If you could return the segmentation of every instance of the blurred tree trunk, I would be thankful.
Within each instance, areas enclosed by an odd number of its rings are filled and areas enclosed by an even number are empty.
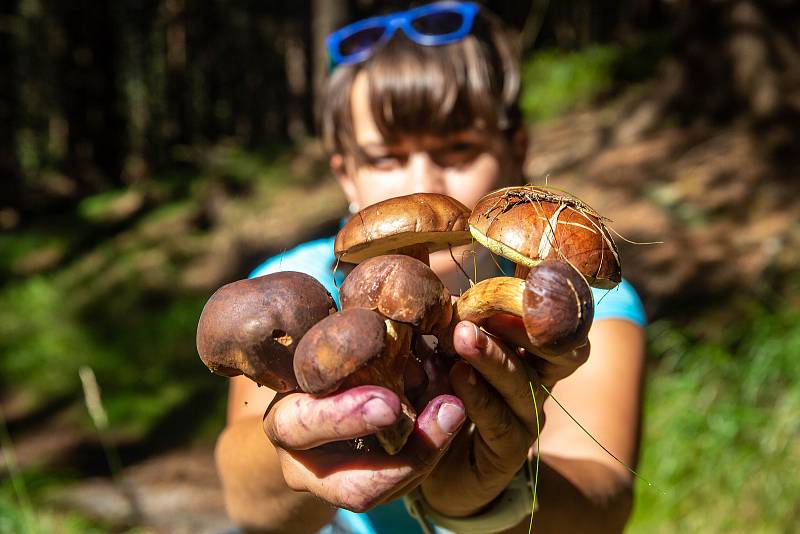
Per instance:
[[[678,7],[678,29],[676,41],[676,54],[681,66],[682,84],[674,104],[687,116],[699,114],[719,119],[724,119],[745,114],[754,119],[776,118],[791,108],[797,112],[798,73],[800,69],[800,34],[796,31],[800,24],[800,13],[793,2],[740,0],[717,1],[711,0],[684,0]]]
[[[292,21],[287,24],[284,43],[285,61],[285,71],[288,96],[287,109],[287,133],[292,140],[298,141],[307,136],[309,131],[306,113],[306,103],[309,97],[308,68],[306,59],[308,49],[303,40],[302,24]]]
[[[167,144],[186,144],[190,142],[192,129],[190,121],[190,101],[186,96],[187,92],[186,73],[187,54],[186,29],[185,17],[186,13],[185,0],[165,0],[162,7],[165,24],[165,31],[167,100]]]
[[[120,106],[117,63],[119,50],[117,21],[112,6],[107,3],[84,2],[55,3],[59,8],[51,10],[60,20],[66,42],[63,72],[58,76],[63,85],[57,85],[58,97],[68,125],[68,138],[65,171],[84,190],[96,190],[121,183],[122,164],[127,152],[127,124],[125,115]]]
[[[16,82],[17,78],[15,56],[14,30],[17,18],[17,2],[12,0],[4,0],[0,5],[0,125],[0,193],[0,209],[13,207],[17,205],[22,183],[16,155],[16,140],[18,112],[18,103]],[[4,224],[0,219],[0,230],[12,224]]]
[[[325,81],[328,75],[329,63],[325,42],[326,37],[348,18],[348,3],[344,0],[312,0],[311,4],[313,71],[313,95],[314,99],[313,106],[315,120],[319,120],[321,101],[324,90]]]
[[[750,128],[762,162],[768,165],[775,180],[784,180],[793,177],[800,162],[797,140],[800,132],[800,32],[800,12],[794,2],[778,0],[684,0],[674,6],[675,26],[674,47],[671,61],[665,64],[657,96],[645,105],[658,105],[661,111],[653,115],[653,124],[668,113],[677,117],[684,123],[708,127],[735,121]]]
[[[152,159],[152,145],[156,143],[156,139],[149,136],[148,131],[152,122],[151,100],[157,95],[148,90],[148,61],[150,50],[150,23],[154,18],[154,10],[141,3],[119,2],[115,7],[115,16],[118,20],[120,50],[118,56],[119,81],[121,96],[121,104],[126,114],[126,135],[128,150],[123,165],[123,182],[132,183],[145,177],[151,165]]]

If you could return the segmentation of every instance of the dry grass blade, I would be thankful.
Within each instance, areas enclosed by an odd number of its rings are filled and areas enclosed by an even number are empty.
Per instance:
[[[83,389],[85,402],[88,412],[98,433],[98,437],[104,452],[112,477],[120,492],[129,502],[131,513],[131,520],[138,523],[142,516],[141,508],[137,497],[132,487],[128,485],[122,477],[122,464],[116,448],[106,438],[105,431],[108,426],[108,418],[102,403],[100,389],[93,371],[89,366],[82,366],[79,370],[79,375]]]

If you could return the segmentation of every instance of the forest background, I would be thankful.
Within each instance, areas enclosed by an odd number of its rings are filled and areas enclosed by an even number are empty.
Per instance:
[[[226,380],[208,374],[195,354],[194,333],[203,302],[220,285],[243,277],[263,259],[312,237],[331,234],[346,209],[315,134],[320,90],[328,73],[323,38],[342,22],[408,3],[365,0],[300,0],[292,3],[243,0],[121,0],[107,1],[2,0],[0,8],[0,532],[218,532],[227,526],[210,452],[224,419]],[[620,235],[624,273],[641,291],[648,313],[648,373],[640,471],[655,487],[640,482],[630,532],[787,532],[800,523],[800,218],[800,8],[789,0],[574,0],[518,2],[492,1],[490,7],[520,32],[524,55],[522,102],[533,140],[526,170],[529,180],[569,189],[612,220]]]

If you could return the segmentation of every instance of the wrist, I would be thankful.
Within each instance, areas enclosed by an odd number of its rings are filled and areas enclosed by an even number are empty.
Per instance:
[[[454,517],[468,517],[477,515],[490,508],[517,475],[520,471],[503,474],[493,474],[490,480],[483,479],[480,484],[472,487],[464,488],[454,487],[451,492],[448,486],[443,492],[441,482],[434,484],[423,483],[420,487],[421,496],[425,501],[426,506],[432,511],[443,516]]]
[[[455,517],[438,512],[427,502],[420,488],[416,489],[404,498],[407,510],[420,524],[424,532],[435,532],[435,526],[442,527],[458,534],[496,533],[505,531],[516,526],[526,518],[534,511],[532,487],[527,463],[512,479],[506,488],[493,500],[479,509],[472,515],[465,517]]]

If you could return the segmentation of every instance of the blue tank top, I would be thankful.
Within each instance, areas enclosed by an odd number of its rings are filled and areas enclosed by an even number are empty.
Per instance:
[[[339,307],[339,295],[338,288],[345,277],[341,271],[334,272],[335,259],[334,252],[334,236],[304,243],[290,250],[270,258],[257,267],[250,275],[251,278],[282,271],[295,271],[307,274],[317,279],[333,297]],[[423,534],[416,521],[407,512],[401,498],[360,514],[340,509],[331,523],[320,530],[318,534]],[[624,279],[618,286],[610,290],[592,289],[595,302],[595,312],[594,321],[606,319],[624,319],[644,327],[646,322],[644,310],[636,290]],[[443,529],[437,529],[440,533],[449,532]]]

